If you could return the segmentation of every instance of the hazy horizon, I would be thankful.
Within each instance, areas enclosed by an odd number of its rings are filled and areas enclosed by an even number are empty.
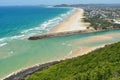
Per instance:
[[[120,4],[120,0],[110,0],[112,1],[108,0],[99,0],[101,1],[95,0],[85,0],[87,1],[81,0],[76,0],[72,1],[68,0],[62,0],[58,1],[54,0],[34,0],[28,1],[30,0],[23,0],[25,1],[21,0],[0,0],[0,6],[21,6],[32,5],[30,6],[39,5],[53,5],[66,4]]]

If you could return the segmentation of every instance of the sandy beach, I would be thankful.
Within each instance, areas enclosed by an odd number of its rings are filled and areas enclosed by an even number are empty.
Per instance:
[[[84,14],[84,10],[80,8],[75,8],[76,10],[68,19],[60,24],[54,28],[52,32],[63,32],[67,31],[80,30],[86,30],[87,28],[87,27],[91,24],[83,22]]]
[[[107,44],[103,44],[103,45],[91,47],[84,47],[77,50],[76,52],[72,53],[66,57],[71,58],[81,56],[88,53],[93,51],[99,48],[101,48],[105,46]],[[94,36],[86,38],[87,39],[89,43],[100,41],[111,40],[113,39],[113,37],[109,35],[101,35],[97,36]]]
[[[90,47],[86,47],[79,50],[74,53],[71,54],[67,56],[67,58],[71,58],[81,56],[93,51],[99,48],[101,48],[105,46],[106,45],[100,45],[102,46]]]
[[[84,10],[80,8],[75,8],[76,10],[68,19],[60,24],[54,28],[52,32],[54,33],[61,32],[71,31],[82,30],[86,30],[89,25],[90,27],[90,23],[87,23],[83,21],[83,18],[85,18],[84,14]],[[80,49],[77,51],[73,53],[72,51],[70,55],[69,53],[69,55],[64,57],[65,58],[58,59],[61,60],[61,59],[64,60],[68,58],[71,58],[79,56],[81,56],[90,52],[98,48],[106,46],[104,45],[100,45],[102,46],[88,47]],[[112,37],[107,35],[102,35],[104,36],[95,36],[88,38],[90,41],[95,41],[104,40],[108,40],[112,39]],[[91,26],[90,29],[93,29]]]
[[[82,30],[86,30],[87,28],[90,24],[91,23],[87,23],[83,22],[84,15],[82,14],[84,14],[84,10],[79,8],[76,8],[76,11],[72,14],[74,15],[71,15],[68,19],[57,26],[52,31],[52,33],[63,32],[67,31]],[[69,59],[75,57],[81,56],[90,52],[98,48],[104,47],[106,45],[104,44],[105,45],[90,47],[82,47],[76,51],[74,52],[69,52],[71,53],[67,55],[67,56],[53,60],[46,62],[45,62],[31,66],[25,67],[27,68],[21,69],[19,70],[14,72],[7,76],[5,78],[10,76],[16,74],[21,71],[24,71],[32,67],[36,67],[37,66],[45,63],[49,63],[51,62],[64,60]],[[97,36],[94,36],[86,38],[88,41],[89,42],[93,41],[97,41],[104,40],[102,41],[106,40],[109,40],[114,39],[110,36],[112,35],[101,35]]]

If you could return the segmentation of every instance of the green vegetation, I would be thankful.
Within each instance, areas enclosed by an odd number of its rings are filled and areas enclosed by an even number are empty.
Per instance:
[[[97,29],[95,30],[99,29],[103,29],[116,28],[120,28],[120,24],[116,24],[111,21],[113,20],[105,20],[104,18],[100,18],[100,16],[94,16],[96,17],[89,18],[89,17],[84,19],[85,22],[88,22],[92,24],[90,26],[94,27],[94,29]]]
[[[63,5],[56,5],[53,7],[76,7],[80,8],[79,7],[84,9],[85,13],[84,15],[87,17],[83,20],[86,22],[92,23],[91,24],[91,25],[94,29],[98,30],[107,29],[111,29],[120,28],[120,20],[119,22],[120,18],[120,5],[114,4],[116,5],[107,4],[103,5],[105,4],[75,4],[71,5],[65,4],[61,4]]]
[[[100,29],[107,29],[120,28],[119,17],[120,19],[120,7],[115,6],[117,7],[113,6],[115,7],[110,6],[112,7],[99,7],[101,6],[97,7],[93,6],[95,7],[90,6],[92,7],[87,8],[89,7],[84,7],[85,13],[83,14],[87,17],[83,20],[86,22],[92,23],[91,24],[91,26],[95,28],[94,29],[98,30],[97,29],[99,30]]]
[[[117,43],[104,47],[106,48],[101,48],[89,53],[90,54],[88,54],[78,57],[68,60],[66,60],[58,64],[51,66],[47,69],[42,71],[39,71],[30,76],[23,80],[120,80],[120,42],[118,43]]]

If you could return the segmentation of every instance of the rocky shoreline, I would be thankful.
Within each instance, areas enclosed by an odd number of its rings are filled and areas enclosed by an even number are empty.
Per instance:
[[[29,37],[28,40],[35,40],[49,38],[60,37],[67,36],[74,35],[82,33],[88,33],[95,32],[97,31],[89,30],[76,30],[74,31],[69,31],[63,32],[51,33],[38,35]]]
[[[31,67],[29,67],[25,69],[15,72],[4,78],[3,80],[20,80],[38,71],[41,71],[48,68],[48,67],[59,63],[65,60],[57,60],[55,61],[50,62],[43,64],[38,64]],[[58,33],[54,33],[46,34],[35,36],[29,38],[29,40],[35,40],[48,38],[59,37],[73,35],[85,33],[89,33],[98,32],[110,30],[118,30],[119,28],[114,29],[116,28],[113,29],[101,30],[92,31],[94,30],[88,30],[80,31],[82,30],[76,31],[62,32]],[[67,59],[71,59],[72,58],[67,58]],[[73,58],[75,57],[71,57]]]
[[[38,64],[31,67],[25,69],[12,74],[11,74],[5,78],[1,80],[20,80],[36,72],[37,71],[41,71],[48,68],[48,67],[59,63],[63,61],[64,60],[59,60],[61,61],[56,61],[50,62],[43,64]]]
[[[114,29],[110,29],[100,30],[93,30],[89,29],[85,30],[80,30],[70,31],[60,32],[54,33],[50,33],[38,35],[32,36],[27,39],[30,40],[36,40],[48,38],[60,37],[74,35],[86,33],[90,33],[99,32],[111,30],[118,30],[120,28],[112,28]]]

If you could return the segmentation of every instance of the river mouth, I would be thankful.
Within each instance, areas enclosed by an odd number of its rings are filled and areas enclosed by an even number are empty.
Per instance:
[[[100,46],[106,44],[108,44],[118,42],[120,41],[120,30],[109,30],[111,31],[98,32],[86,34],[81,34],[69,36],[60,37],[45,39],[43,39],[35,41],[30,41],[26,39],[16,40],[10,41],[9,44],[7,44],[4,46],[0,48],[0,67],[1,65],[0,72],[0,77],[3,77],[9,75],[11,73],[21,69],[27,67],[37,64],[41,63],[45,63],[49,61],[57,60],[65,57],[71,54],[73,54],[79,50],[86,48]]]

